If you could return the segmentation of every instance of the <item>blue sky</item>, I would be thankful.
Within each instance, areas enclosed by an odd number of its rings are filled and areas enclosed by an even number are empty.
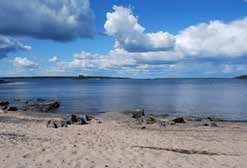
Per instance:
[[[158,77],[230,77],[247,73],[247,47],[245,43],[247,39],[247,3],[243,0],[188,0],[184,1],[178,0],[157,0],[151,1],[141,0],[65,0],[49,2],[49,0],[41,1],[24,0],[20,1],[14,0],[10,3],[6,0],[0,2],[0,20],[2,24],[0,28],[0,76],[27,76],[50,75],[77,75],[81,74],[90,75],[121,76],[141,78]],[[35,6],[43,6],[44,8],[36,10]],[[29,17],[32,12],[32,18]]]

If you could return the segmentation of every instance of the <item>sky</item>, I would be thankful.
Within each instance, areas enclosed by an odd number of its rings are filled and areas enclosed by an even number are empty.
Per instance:
[[[230,77],[247,74],[247,0],[152,0],[37,0],[1,0],[0,5],[0,77],[15,76],[52,76],[85,75],[117,76],[137,78],[153,78],[202,77]]]

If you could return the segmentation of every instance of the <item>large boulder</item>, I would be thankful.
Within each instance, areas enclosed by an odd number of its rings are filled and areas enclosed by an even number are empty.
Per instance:
[[[9,102],[7,101],[0,101],[0,106],[5,106],[9,105]]]
[[[185,121],[183,117],[178,117],[172,120],[172,121],[176,123],[185,123]]]
[[[67,127],[67,125],[65,121],[61,120],[57,121],[59,120],[49,120],[47,123],[47,128],[54,128]]]
[[[18,111],[18,108],[16,107],[7,107],[7,109],[5,110],[10,111]]]
[[[64,118],[64,122],[65,120],[66,124],[70,125],[74,123],[78,122],[77,116],[72,114],[70,115],[66,115]]]

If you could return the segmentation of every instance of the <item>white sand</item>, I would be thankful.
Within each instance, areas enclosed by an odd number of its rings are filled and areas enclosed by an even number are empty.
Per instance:
[[[61,128],[57,129],[47,128],[43,118],[38,118],[39,123],[35,117],[30,117],[16,113],[0,113],[0,168],[34,168],[39,167],[46,168],[91,168],[96,167],[101,168],[105,167],[118,168],[144,167],[149,168],[191,168],[193,167],[198,168],[202,167],[209,168],[227,168],[225,167],[243,168],[247,168],[247,124],[243,123],[220,123],[223,128],[201,127],[193,127],[189,124],[182,124],[161,129],[157,126],[149,126],[145,129],[133,128],[124,124],[120,124],[109,122],[99,124],[81,125],[73,125],[66,128]],[[185,154],[193,150],[199,154]],[[211,152],[218,155],[207,155]],[[142,148],[140,146],[149,148]]]

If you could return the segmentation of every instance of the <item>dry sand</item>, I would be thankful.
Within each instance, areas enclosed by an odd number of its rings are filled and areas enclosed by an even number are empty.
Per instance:
[[[0,112],[0,168],[35,168],[39,167],[46,168],[91,168],[95,167],[102,168],[106,167],[113,168],[129,168],[133,167],[160,168],[190,168],[194,167],[217,168],[225,167],[243,168],[247,167],[247,123],[220,123],[220,127],[198,127],[192,126],[192,123],[180,124],[163,128],[155,125],[148,126],[144,129],[114,122],[108,121],[100,124],[78,125],[72,125],[66,128],[60,128],[56,129],[50,128],[46,128],[46,123],[47,117],[40,117],[29,116],[14,112],[6,113]]]

